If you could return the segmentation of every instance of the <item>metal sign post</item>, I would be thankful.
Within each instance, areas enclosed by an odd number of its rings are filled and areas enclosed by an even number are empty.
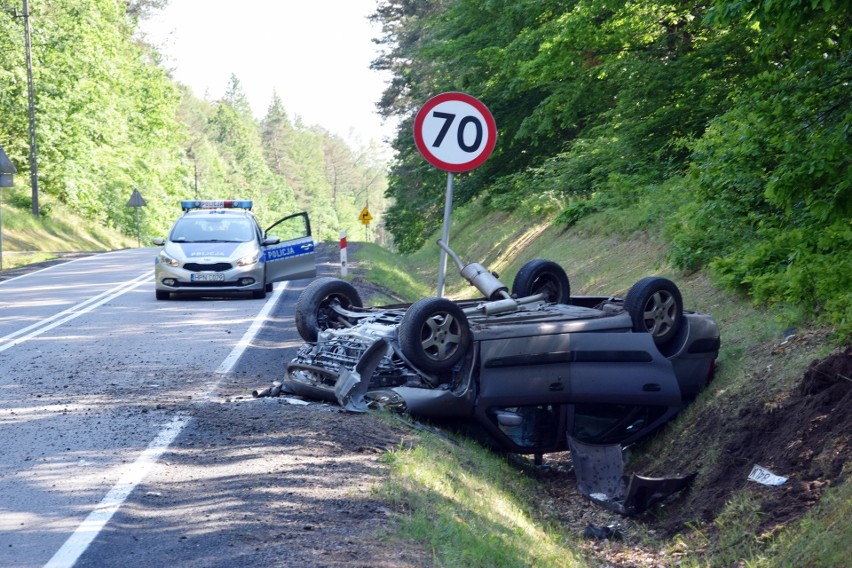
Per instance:
[[[442,238],[442,242],[449,247],[449,235],[451,216],[453,193],[454,172],[448,172],[443,221]],[[443,297],[445,285],[445,278],[447,262],[447,252],[442,247],[440,251],[439,262],[438,287],[438,297]]]
[[[491,154],[496,144],[496,124],[488,108],[476,98],[461,92],[448,92],[433,97],[421,108],[415,118],[414,137],[418,149],[427,161],[434,166],[448,172],[442,235],[442,242],[448,247],[453,193],[454,174],[469,171],[481,165]],[[447,252],[442,248],[440,253],[438,283],[438,296],[443,297],[447,258]]]
[[[137,238],[137,246],[141,248],[141,242],[139,218],[139,208],[147,205],[146,203],[137,189],[134,189],[132,194],[126,206],[133,207],[135,211],[135,219]]]

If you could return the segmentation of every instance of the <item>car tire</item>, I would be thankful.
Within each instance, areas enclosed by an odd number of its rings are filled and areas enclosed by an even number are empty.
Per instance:
[[[464,358],[470,346],[471,340],[470,327],[466,316],[460,307],[452,301],[442,298],[423,298],[410,306],[401,320],[399,327],[399,342],[402,353],[414,366],[423,371],[437,373],[449,370]]]
[[[569,279],[563,268],[553,261],[542,259],[535,259],[524,264],[518,272],[512,285],[512,295],[516,297],[524,297],[544,293],[548,302],[563,304],[569,304],[571,295]]]
[[[677,286],[670,280],[659,277],[646,277],[636,282],[628,292],[624,302],[625,308],[631,317],[634,332],[650,332],[657,346],[663,346],[677,335],[683,316],[683,302],[681,294]]]
[[[267,294],[267,292],[265,288],[264,289],[252,291],[252,298],[255,299],[262,299],[266,298]]]
[[[336,322],[338,316],[331,308],[336,304],[345,309],[364,306],[356,288],[346,281],[330,277],[324,277],[313,280],[301,293],[295,305],[295,322],[297,331],[305,342],[316,342],[319,332],[331,328],[341,328],[341,324]]]
[[[273,292],[273,283],[268,283],[265,285],[265,289],[267,293],[269,293]]]
[[[170,298],[170,292],[166,291],[157,290],[156,289],[155,294],[157,300],[169,300]]]

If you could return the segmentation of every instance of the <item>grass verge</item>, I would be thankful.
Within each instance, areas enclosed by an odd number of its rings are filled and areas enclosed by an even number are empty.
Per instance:
[[[385,455],[384,462],[391,467],[391,479],[378,490],[381,497],[406,513],[400,520],[400,532],[404,537],[424,544],[433,554],[434,565],[496,568],[522,566],[563,567],[586,566],[583,557],[572,551],[570,543],[559,529],[543,518],[536,508],[537,494],[533,482],[522,473],[508,466],[506,460],[469,440],[450,441],[445,437],[426,432],[422,434],[416,447],[398,449]]]
[[[3,243],[0,249],[0,269],[8,270],[31,264],[55,259],[67,252],[89,252],[115,250],[137,246],[136,240],[109,228],[94,225],[56,207],[51,208],[49,217],[34,218],[29,210],[24,210],[8,203],[2,203],[0,234]]]

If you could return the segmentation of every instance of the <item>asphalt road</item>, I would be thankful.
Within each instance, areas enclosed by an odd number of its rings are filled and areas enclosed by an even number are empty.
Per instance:
[[[122,564],[120,550],[102,545],[107,527],[112,538],[134,539],[114,524],[135,502],[158,498],[155,492],[140,492],[137,486],[165,463],[163,458],[176,439],[191,439],[197,426],[193,417],[205,404],[243,392],[246,384],[265,386],[279,378],[288,355],[300,342],[292,325],[292,305],[306,282],[279,283],[265,301],[241,298],[198,298],[155,301],[153,285],[153,258],[157,250],[149,247],[94,255],[0,281],[0,430],[3,449],[0,459],[0,566],[68,566]],[[200,465],[188,462],[170,473],[172,479],[192,480]],[[169,517],[181,512],[164,511],[161,519],[148,519],[151,527],[173,522]],[[151,561],[164,564],[173,562],[165,557]]]

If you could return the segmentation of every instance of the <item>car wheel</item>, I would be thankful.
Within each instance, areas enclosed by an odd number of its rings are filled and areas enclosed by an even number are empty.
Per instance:
[[[647,332],[653,335],[655,345],[662,346],[674,337],[678,332],[683,314],[683,301],[678,287],[670,280],[658,277],[646,277],[636,282],[629,291],[625,299],[625,307],[629,314],[633,323],[633,332]]]
[[[416,302],[409,307],[402,319],[399,328],[399,341],[402,352],[417,368],[427,372],[442,372],[450,369],[464,357],[471,343],[470,327],[467,318],[461,308],[452,301],[442,298],[424,298]]]
[[[265,287],[266,292],[270,293],[273,292],[273,283],[267,283]]]
[[[568,277],[563,268],[553,261],[542,259],[536,259],[528,262],[523,265],[516,276],[512,288],[512,294],[516,297],[524,297],[541,293],[545,293],[547,302],[565,304],[570,304],[570,286]]]
[[[266,298],[267,294],[267,292],[265,288],[264,289],[252,291],[252,298],[255,299],[262,299]]]
[[[344,326],[343,322],[339,321],[340,316],[332,309],[336,306],[346,309],[363,306],[360,296],[355,288],[346,281],[335,278],[327,277],[316,279],[304,289],[295,305],[295,322],[298,333],[306,342],[316,342],[320,331],[332,328],[340,328]]]
[[[166,291],[157,290],[156,289],[155,294],[157,300],[169,300],[170,298],[170,292]]]

